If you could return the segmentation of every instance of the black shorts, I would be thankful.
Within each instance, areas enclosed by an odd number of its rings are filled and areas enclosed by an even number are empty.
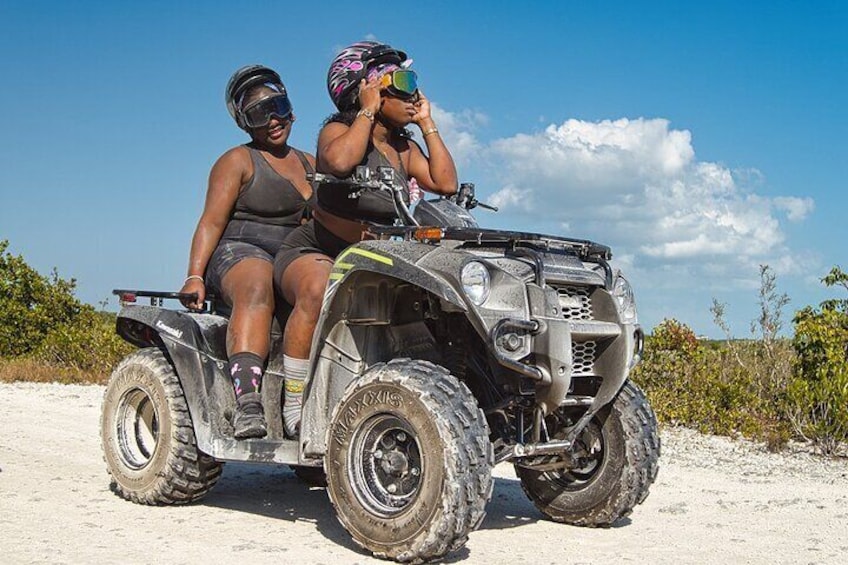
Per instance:
[[[274,259],[272,255],[257,245],[239,241],[221,240],[211,256],[206,269],[205,282],[206,287],[218,296],[223,298],[222,282],[224,277],[231,268],[241,261],[248,258],[258,258],[273,264]]]
[[[335,235],[313,219],[297,228],[287,236],[274,259],[274,280],[277,285],[282,279],[282,275],[288,266],[301,255],[312,253],[318,253],[334,258],[351,244]]]

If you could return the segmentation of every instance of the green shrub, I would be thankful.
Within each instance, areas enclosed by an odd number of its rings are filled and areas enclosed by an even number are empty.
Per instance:
[[[120,359],[132,350],[132,346],[120,338],[115,331],[115,315],[94,312],[90,307],[83,310],[73,323],[59,324],[50,331],[37,350],[32,353],[34,357],[49,364],[62,366],[80,372],[86,372],[103,375],[107,375]]]
[[[816,444],[824,454],[833,454],[841,444],[848,442],[848,300],[828,300],[817,309],[807,307],[797,313],[795,319],[795,336],[793,341],[797,357],[795,364],[794,378],[788,387],[789,409],[791,419],[798,433]],[[848,275],[835,266],[827,277],[821,280],[828,286],[840,285],[848,288]]]
[[[643,360],[633,374],[633,379],[645,390],[660,421],[671,424],[688,426],[705,433],[734,436],[741,435],[762,440],[775,448],[786,442],[790,428],[780,417],[773,404],[778,393],[774,387],[761,387],[749,368],[760,365],[761,353],[754,342],[735,343],[732,349],[725,343],[706,343],[698,340],[690,327],[675,320],[664,320],[647,339]],[[788,343],[781,343],[776,346],[782,356],[791,352]]]
[[[55,271],[48,277],[43,276],[28,265],[22,257],[8,253],[8,240],[0,242],[0,359],[5,360],[1,371],[3,380],[22,380],[43,379],[50,375],[56,375],[56,380],[62,382],[101,382],[118,360],[132,350],[132,346],[122,341],[115,333],[115,315],[96,311],[92,306],[82,303],[73,294],[76,281],[61,279]]]
[[[73,295],[75,280],[62,280],[55,271],[48,277],[42,276],[27,264],[21,256],[15,256],[7,252],[9,242],[3,239],[0,243],[0,357],[11,358],[25,356],[37,349],[50,331],[59,324],[74,322],[84,307]]]

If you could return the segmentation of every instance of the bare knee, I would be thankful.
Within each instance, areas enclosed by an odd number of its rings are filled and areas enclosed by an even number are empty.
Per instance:
[[[316,317],[320,311],[323,299],[327,281],[327,276],[324,272],[312,272],[301,280],[296,290],[296,301],[294,307],[298,310],[312,315]]]
[[[310,254],[297,259],[284,271],[280,286],[284,297],[293,307],[296,313],[303,315],[307,314],[317,316],[321,306],[327,282],[332,265],[332,261],[324,255]]]
[[[264,310],[273,311],[274,305],[274,297],[272,279],[270,267],[267,263],[256,260],[245,260],[233,267],[224,279],[223,290],[234,311],[247,309],[254,310]]]
[[[239,308],[262,309],[273,310],[274,306],[273,286],[270,280],[259,280],[256,279],[243,282],[233,295],[233,304],[234,308]]]

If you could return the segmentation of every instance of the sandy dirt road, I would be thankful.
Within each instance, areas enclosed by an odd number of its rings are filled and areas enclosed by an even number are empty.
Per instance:
[[[257,564],[308,563],[337,565],[381,562],[358,550],[337,521],[324,490],[305,487],[287,468],[228,464],[218,485],[202,502],[186,507],[144,507],[124,501],[110,492],[99,443],[98,424],[102,387],[18,384],[0,386],[0,563],[158,563],[181,564],[245,563]],[[640,563],[848,563],[848,460],[823,461],[801,453],[774,455],[748,443],[702,436],[687,431],[664,430],[660,474],[647,500],[617,527],[606,529],[575,528],[546,521],[523,494],[510,466],[499,466],[487,518],[462,550],[447,557],[448,563]]]

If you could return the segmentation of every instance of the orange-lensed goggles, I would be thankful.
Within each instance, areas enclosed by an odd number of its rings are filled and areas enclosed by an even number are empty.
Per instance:
[[[418,89],[416,72],[409,70],[396,70],[382,76],[380,80],[380,86],[384,88],[391,94],[400,98],[410,98],[414,97]]]

